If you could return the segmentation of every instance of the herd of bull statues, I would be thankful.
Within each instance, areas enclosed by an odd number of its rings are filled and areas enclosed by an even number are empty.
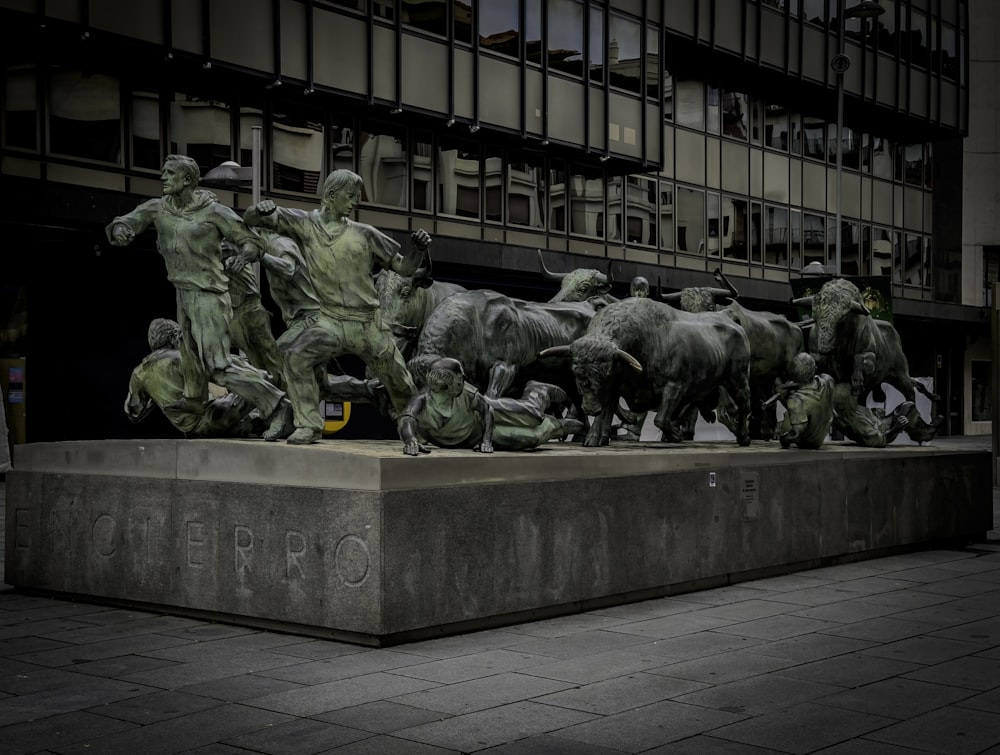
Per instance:
[[[428,445],[483,451],[531,449],[552,440],[581,439],[584,446],[603,446],[616,439],[638,440],[648,412],[665,442],[691,440],[698,417],[725,425],[743,446],[755,436],[789,447],[819,448],[833,432],[866,447],[882,447],[904,432],[919,444],[934,438],[938,421],[925,421],[915,407],[916,390],[938,399],[910,375],[898,334],[890,323],[872,318],[857,287],[843,278],[830,279],[814,295],[792,302],[812,311],[809,319],[796,323],[781,315],[744,308],[732,283],[717,269],[717,287],[699,287],[653,296],[645,278],[633,279],[627,299],[612,296],[611,270],[579,269],[559,274],[547,269],[539,251],[541,273],[559,282],[559,291],[548,302],[536,302],[434,280],[426,231],[412,233],[409,253],[387,234],[350,218],[361,198],[362,178],[349,170],[335,170],[324,181],[319,210],[285,209],[266,199],[248,208],[242,217],[201,187],[198,163],[184,155],[169,155],[162,170],[163,194],[110,221],[105,232],[113,245],[126,245],[151,227],[177,297],[176,319],[157,318],[149,326],[150,352],[132,372],[124,410],[131,421],[140,422],[156,406],[185,437],[255,437],[306,445],[322,439],[321,400],[369,402],[395,421],[405,455],[428,453]],[[366,379],[328,373],[328,363],[345,353],[359,357],[367,367]],[[261,270],[285,324],[275,339],[259,293]],[[883,383],[898,389],[904,401],[890,412],[868,406],[869,396],[885,403]]]

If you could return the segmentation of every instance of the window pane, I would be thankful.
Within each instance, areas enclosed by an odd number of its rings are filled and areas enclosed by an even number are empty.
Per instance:
[[[646,39],[646,82],[645,95],[650,98],[656,100],[660,98],[659,70],[660,60],[659,45],[660,37],[656,28],[651,26],[647,28]]]
[[[364,181],[363,201],[374,204],[404,208],[408,207],[408,160],[405,129],[398,126],[375,122],[363,122],[360,127],[358,143],[358,156],[359,172]]]
[[[158,170],[163,165],[160,146],[160,119],[159,96],[156,92],[136,90],[131,93],[131,137],[132,167]]]
[[[401,19],[403,24],[415,27],[423,31],[443,37],[447,34],[447,21],[445,0],[401,0]]]
[[[872,234],[871,227],[866,225],[862,228],[861,257],[861,266],[860,275],[865,276],[873,275],[871,262],[872,254]]]
[[[520,41],[519,0],[492,0],[479,5],[478,21],[479,45],[483,49],[515,57],[520,57],[519,45]]]
[[[720,228],[720,198],[718,194],[706,193],[707,228],[707,238],[702,238],[699,243],[699,250],[703,253],[707,250],[708,257],[717,259],[720,255],[721,237]]]
[[[822,264],[826,264],[826,224],[823,216],[809,213],[803,213],[802,220],[803,224],[802,231],[803,259],[803,266],[811,262],[816,261]]]
[[[752,201],[751,205],[749,233],[750,257],[752,263],[758,265],[762,263],[761,230],[762,222],[761,203]]]
[[[827,26],[826,15],[825,0],[802,0],[803,14],[805,21],[823,26]]]
[[[669,71],[664,70],[663,74],[664,78],[663,109],[664,117],[664,121],[669,122],[674,120],[674,81],[672,76]]]
[[[170,104],[170,154],[186,154],[197,162],[203,175],[209,170],[232,158],[232,132],[230,106],[224,102],[176,92]]]
[[[608,18],[609,30],[609,47],[607,59],[611,85],[637,93],[642,93],[642,84],[643,68],[641,64],[641,44],[642,26],[638,21],[612,14]]]
[[[510,162],[508,166],[507,201],[508,223],[533,228],[544,228],[545,205],[544,159],[541,155],[516,151],[510,155]]]
[[[744,261],[748,260],[749,234],[747,204],[745,200],[723,197],[720,236],[724,259]]]
[[[719,87],[709,86],[707,89],[707,106],[706,129],[709,133],[718,134],[720,129],[720,103],[721,95]]]
[[[584,9],[582,4],[573,0],[548,0],[548,38],[547,43],[548,65],[552,69],[578,75],[582,75],[583,28]]]
[[[5,77],[4,102],[4,120],[3,125],[5,146],[34,150],[38,149],[37,106],[37,69],[32,65],[19,65],[8,68]]]
[[[524,0],[525,12],[525,26],[526,54],[529,61],[540,64],[542,60],[541,9],[542,0]]]
[[[912,62],[916,65],[927,68],[929,61],[929,47],[928,24],[927,15],[914,9],[911,13],[910,25],[910,51]]]
[[[919,287],[923,285],[923,258],[924,246],[922,236],[907,233],[905,237],[905,246],[903,264],[903,281],[904,285]]]
[[[765,206],[763,224],[764,264],[786,268],[789,262],[788,252],[789,234],[789,214],[787,208],[771,206]]]
[[[412,207],[413,211],[433,212],[434,185],[433,164],[433,139],[431,133],[417,132],[414,136],[414,143],[411,156],[412,164]]]
[[[916,186],[923,186],[923,144],[906,145],[903,151],[905,164],[904,171],[904,176],[906,183]]]
[[[453,11],[454,37],[457,42],[468,44],[472,44],[473,13],[471,2],[463,2],[460,0],[453,0]]]
[[[121,109],[119,83],[117,79],[99,74],[85,74],[79,71],[56,71],[51,75],[48,101],[49,113],[49,147],[52,152],[64,155],[115,164],[121,164]]]
[[[958,81],[958,42],[957,29],[947,24],[941,24],[941,31],[940,69],[944,78],[954,81]]]
[[[549,189],[550,193],[549,208],[550,217],[549,224],[550,231],[556,231],[565,232],[567,228],[567,207],[566,184],[567,178],[565,164],[559,160],[552,160],[549,172]]]
[[[604,9],[597,7],[591,7],[589,15],[589,43],[588,58],[590,79],[595,82],[604,82],[605,68],[604,41]]]
[[[804,244],[801,213],[796,210],[791,210],[789,214],[789,230],[790,250],[789,267],[791,271],[800,271],[804,266],[803,261],[803,250]]]
[[[441,140],[438,168],[438,213],[471,218],[480,218],[480,152],[477,144],[456,139],[449,138]]]
[[[485,221],[503,222],[503,199],[504,195],[503,184],[503,166],[502,151],[497,145],[487,144],[484,149],[485,154],[483,162],[484,212]]]
[[[871,167],[873,176],[881,178],[891,179],[893,174],[892,163],[892,150],[889,141],[883,138],[872,136],[872,154]]]
[[[570,233],[600,238],[605,237],[605,216],[604,212],[605,190],[605,179],[603,170],[586,166],[575,165],[573,174],[569,178],[569,190],[571,219]]]
[[[674,250],[674,201],[673,184],[663,181],[659,181],[659,208],[660,248],[667,250]]]
[[[807,118],[803,118],[803,125],[804,136],[803,149],[804,156],[819,160],[823,160],[826,154],[827,126],[825,122]]]
[[[653,179],[637,176],[627,176],[625,180],[626,192],[626,213],[625,230],[627,243],[649,246],[655,246],[657,242],[657,182]]]
[[[859,134],[847,127],[843,127],[841,133],[842,167],[856,170],[860,169],[860,145]],[[831,124],[829,131],[830,137],[828,158],[831,165],[835,165],[837,157],[836,152],[837,147],[836,126]]]
[[[347,120],[341,124],[336,123],[330,127],[330,150],[329,171],[343,169],[356,171],[354,155],[354,129],[351,121]]]
[[[841,273],[846,276],[853,276],[862,275],[860,262],[861,248],[860,225],[856,222],[842,221],[841,253]]]
[[[892,271],[893,245],[893,233],[885,228],[874,227],[873,231],[872,252],[872,275],[879,276],[890,276]]]
[[[722,116],[723,122],[722,135],[745,141],[749,138],[749,125],[748,120],[749,116],[750,102],[748,95],[736,92],[724,92],[722,103]]]
[[[695,254],[704,254],[703,242],[705,235],[705,194],[701,191],[678,186],[675,195],[677,203],[677,251]]]
[[[704,131],[705,125],[705,91],[704,84],[699,81],[675,81],[675,106],[676,122],[680,125]]]
[[[319,192],[319,184],[324,165],[324,137],[323,116],[321,112],[288,107],[280,103],[276,103],[272,121],[272,182],[274,189],[304,193],[315,197]]]

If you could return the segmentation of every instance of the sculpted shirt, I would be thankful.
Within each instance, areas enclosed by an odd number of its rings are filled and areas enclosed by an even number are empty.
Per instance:
[[[306,211],[279,207],[273,214],[265,216],[247,214],[247,221],[254,225],[263,225],[291,238],[298,243],[310,278],[324,313],[335,317],[349,317],[351,313],[368,315],[377,311],[379,304],[372,274],[373,266],[388,267],[400,248],[399,244],[374,227],[347,219],[330,232],[322,222],[321,210]]]
[[[484,432],[478,388],[466,382],[462,394],[452,401],[450,414],[445,414],[433,407],[430,401],[426,401],[415,417],[421,435],[434,444],[443,447],[466,447],[480,442]]]
[[[166,197],[150,199],[125,215],[117,217],[105,229],[110,240],[115,224],[126,224],[137,236],[152,225],[157,233],[157,247],[165,262],[168,279],[179,289],[219,293],[227,293],[229,282],[223,264],[220,242],[225,238],[240,246],[247,242],[259,243],[257,237],[233,210],[217,202],[214,193],[196,188],[192,206],[180,210]]]

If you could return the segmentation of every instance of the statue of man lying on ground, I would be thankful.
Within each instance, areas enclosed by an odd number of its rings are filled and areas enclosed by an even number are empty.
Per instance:
[[[583,429],[583,423],[574,419],[561,419],[545,413],[550,404],[566,402],[566,394],[560,387],[546,383],[529,381],[521,398],[487,398],[473,385],[467,382],[461,363],[453,358],[441,358],[431,363],[426,378],[426,387],[412,398],[398,420],[397,427],[404,444],[404,453],[412,456],[430,451],[419,443],[421,439],[444,448],[468,448],[485,453],[532,449],[553,439],[563,439]]]

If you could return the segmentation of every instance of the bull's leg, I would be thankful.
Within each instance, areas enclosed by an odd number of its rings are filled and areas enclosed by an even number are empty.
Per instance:
[[[485,395],[489,398],[500,398],[506,395],[513,384],[517,371],[517,366],[511,363],[505,362],[495,362],[490,371],[490,376],[489,381]]]
[[[618,398],[607,406],[602,407],[601,411],[595,418],[587,432],[583,445],[587,447],[595,447],[609,444],[610,430]]]
[[[733,430],[739,445],[744,446],[749,445],[751,441],[749,426],[749,421],[751,410],[751,393],[747,373],[742,373],[731,378],[724,387],[728,393],[735,407],[733,418],[735,426]]]
[[[669,381],[661,391],[659,408],[654,418],[654,425],[661,430],[663,439],[678,438],[682,437],[672,418],[680,407],[685,395],[685,386],[675,381]]]

